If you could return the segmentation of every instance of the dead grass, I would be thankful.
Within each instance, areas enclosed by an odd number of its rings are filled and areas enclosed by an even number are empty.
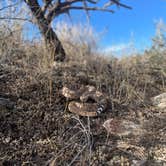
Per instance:
[[[0,162],[4,165],[36,165],[99,165],[133,165],[140,162],[151,165],[162,165],[166,162],[163,156],[162,150],[165,141],[164,120],[165,114],[161,114],[152,104],[151,97],[166,91],[166,72],[165,55],[161,53],[159,59],[152,57],[152,52],[148,52],[142,55],[119,60],[119,59],[100,56],[92,51],[85,53],[85,49],[82,43],[77,47],[69,49],[68,60],[66,63],[53,66],[49,56],[42,44],[37,42],[31,43],[23,41],[19,34],[15,33],[11,35],[8,31],[6,34],[1,33],[0,39],[0,89],[1,87],[0,97],[8,98],[15,103],[15,107],[11,110],[4,108],[0,108]],[[87,85],[93,85],[109,97],[109,109],[100,117],[90,119],[70,114],[67,110],[68,101],[61,95],[60,91],[64,85],[79,86],[80,84]],[[111,118],[115,118],[129,120],[139,123],[145,123],[145,127],[146,133],[137,137],[131,136],[126,138],[120,138],[114,135],[108,135],[102,126],[105,120]],[[162,63],[158,63],[161,57],[163,58]]]

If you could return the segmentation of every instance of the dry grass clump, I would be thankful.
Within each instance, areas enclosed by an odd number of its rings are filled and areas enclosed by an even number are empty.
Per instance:
[[[59,22],[56,26],[56,30],[57,34],[62,42],[67,54],[67,59],[72,60],[76,60],[80,62],[84,61],[84,58],[93,56],[94,52],[96,52],[97,46],[98,37],[97,35],[92,28],[88,25],[77,24],[71,25],[64,22]]]
[[[110,97],[110,100],[115,101],[123,105],[130,105],[134,107],[139,106],[137,107],[144,106],[148,106],[150,98],[156,95],[165,90],[165,84],[166,76],[164,70],[165,65],[161,66],[159,63],[157,70],[150,58],[146,55],[140,55],[133,57],[120,60],[111,58],[106,58],[99,56],[93,56],[85,60],[84,59],[85,63],[84,67],[86,71],[88,76],[94,81],[96,87],[101,90],[107,92]]]
[[[165,71],[164,54],[160,54],[159,59],[155,55],[155,61],[152,56],[154,52],[148,52],[143,55],[122,59],[110,58],[102,56],[95,52],[92,48],[88,49],[91,45],[87,42],[80,43],[75,46],[75,40],[68,44],[64,43],[68,54],[68,60],[63,64],[58,64],[52,65],[51,57],[47,53],[46,49],[42,46],[42,42],[32,42],[24,41],[20,32],[11,34],[10,29],[5,33],[0,33],[1,37],[0,46],[0,60],[1,64],[0,73],[0,86],[1,88],[0,97],[7,98],[13,102],[15,102],[15,106],[11,110],[7,108],[0,108],[0,162],[3,165],[33,165],[35,164],[48,165],[131,165],[137,163],[144,163],[156,164],[158,159],[160,163],[164,163],[160,148],[165,140],[164,136],[165,132],[163,128],[165,125],[164,118],[155,115],[160,112],[153,107],[150,98],[166,90],[165,82],[166,78]],[[92,85],[108,96],[109,108],[101,117],[93,118],[78,117],[77,115],[70,114],[67,110],[68,101],[61,95],[61,90],[64,85],[68,85],[78,87],[81,85]],[[145,125],[145,133],[136,137],[129,136],[122,138],[116,135],[108,135],[103,127],[103,123],[110,118],[118,119],[118,122],[129,121],[140,124],[145,122],[150,125]],[[158,62],[162,57],[164,61]],[[70,47],[73,42],[74,46]]]

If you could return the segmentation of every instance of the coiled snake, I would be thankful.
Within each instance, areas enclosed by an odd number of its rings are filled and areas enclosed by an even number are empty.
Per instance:
[[[86,85],[88,86],[83,86],[79,89],[75,90],[72,90],[65,86],[62,90],[62,94],[70,101],[68,105],[68,110],[73,113],[77,114],[81,116],[85,116],[94,117],[99,115],[105,111],[107,106],[107,100],[103,93],[97,90],[95,90],[97,89],[93,86]]]

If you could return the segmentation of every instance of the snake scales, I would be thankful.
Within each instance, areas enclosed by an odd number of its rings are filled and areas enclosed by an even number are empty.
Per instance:
[[[73,113],[77,114],[81,116],[85,116],[94,117],[99,115],[105,111],[107,107],[107,100],[103,93],[97,90],[95,90],[97,89],[93,86],[86,85],[88,86],[83,86],[80,88],[76,90],[72,90],[65,86],[62,90],[62,94],[70,101],[68,105],[68,110]]]

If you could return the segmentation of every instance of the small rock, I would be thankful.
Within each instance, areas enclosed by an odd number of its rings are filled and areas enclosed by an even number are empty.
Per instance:
[[[165,101],[159,104],[158,105],[159,108],[164,109],[166,108],[166,98]]]
[[[9,137],[5,138],[5,143],[9,143],[11,139],[12,138]]]
[[[157,96],[152,99],[154,106],[155,104],[158,108],[162,109],[166,109],[166,93],[163,93]]]
[[[109,119],[105,121],[103,125],[103,126],[107,131],[108,133],[120,136],[127,136],[131,134],[134,135],[141,135],[139,134],[144,133],[144,130],[143,130],[141,125],[137,124],[134,123],[134,122],[126,120],[114,119]]]
[[[152,98],[154,104],[156,105],[161,103],[162,101],[163,103],[164,98],[166,101],[166,93],[163,93],[159,95]]]

